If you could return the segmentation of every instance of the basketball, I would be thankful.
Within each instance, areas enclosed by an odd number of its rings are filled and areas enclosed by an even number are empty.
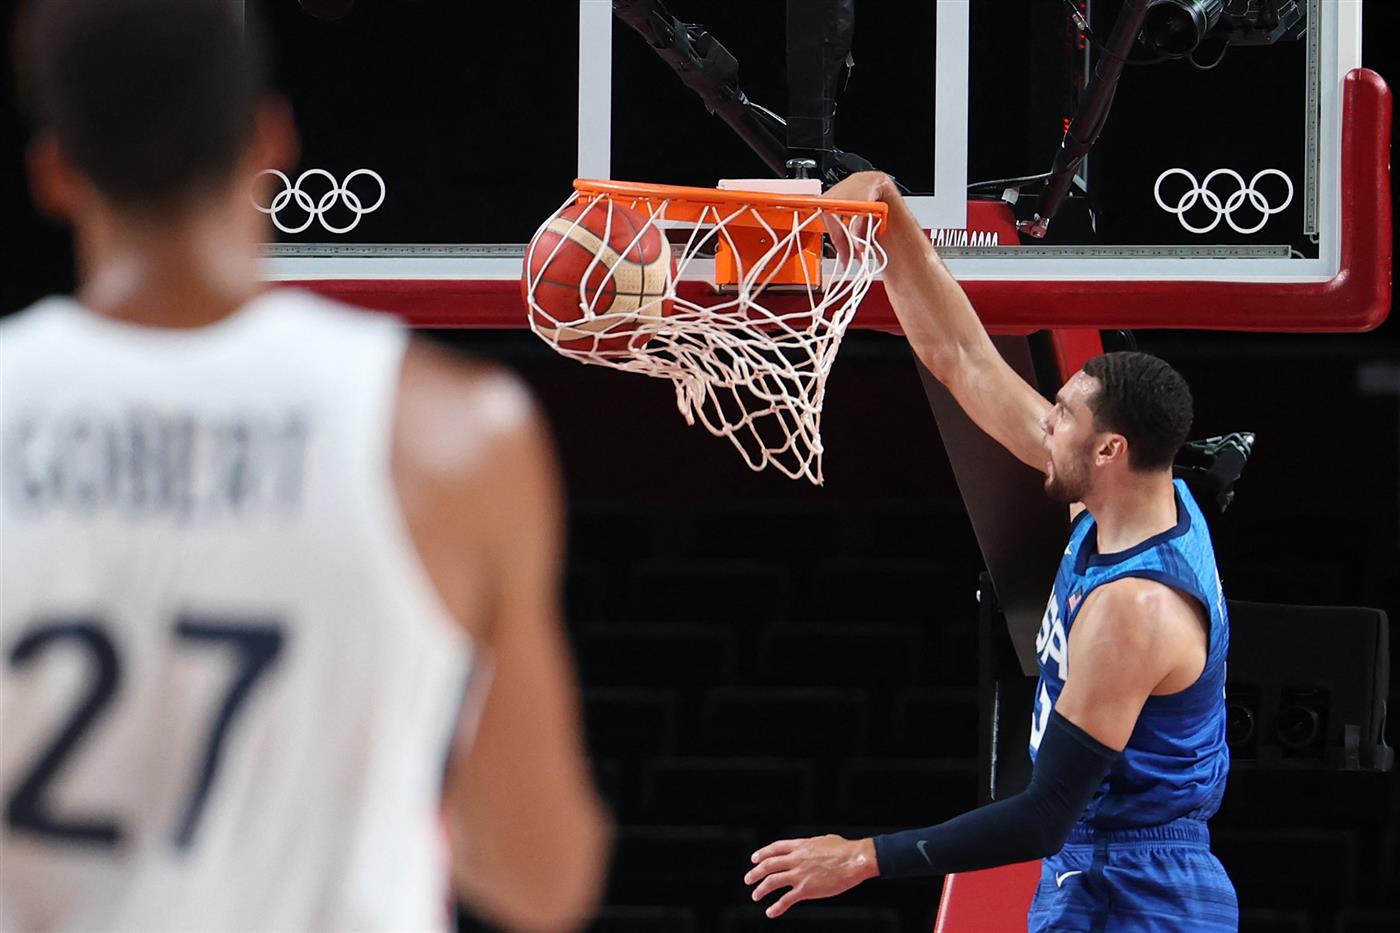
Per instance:
[[[657,323],[672,310],[665,292],[676,271],[669,243],[643,213],[605,199],[570,205],[542,227],[528,246],[521,290],[537,332],[563,349],[620,354],[647,343]]]

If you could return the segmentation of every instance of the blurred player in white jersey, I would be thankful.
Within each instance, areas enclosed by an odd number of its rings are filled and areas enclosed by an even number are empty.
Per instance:
[[[265,93],[259,39],[230,0],[36,0],[21,23],[21,90],[35,117],[30,177],[39,208],[73,226],[80,271],[76,296],[49,298],[0,322],[0,796],[0,930],[419,930],[450,926],[449,883],[483,914],[508,927],[563,930],[584,924],[599,896],[612,832],[587,771],[572,670],[560,624],[560,491],[543,423],[522,385],[496,369],[456,361],[414,340],[398,324],[305,294],[264,290],[255,273],[265,222],[251,201],[261,170],[295,163],[297,140],[287,107]]]

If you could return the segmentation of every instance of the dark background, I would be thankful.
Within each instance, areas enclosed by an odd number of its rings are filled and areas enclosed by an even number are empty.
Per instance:
[[[572,504],[568,604],[598,775],[622,825],[605,929],[759,929],[739,880],[752,847],[782,835],[925,825],[975,803],[975,584],[980,559],[908,349],[901,339],[857,331],[846,338],[824,413],[826,485],[821,489],[748,470],[728,444],[682,424],[669,385],[561,360],[527,333],[461,331],[433,337],[516,366],[543,401],[555,429]],[[1198,407],[1193,437],[1249,429],[1260,436],[1234,505],[1216,529],[1221,572],[1230,598],[1400,610],[1400,323],[1363,335],[1260,335],[1176,332],[1137,333],[1142,348],[1167,358],[1191,383]],[[473,229],[507,202],[538,219],[558,205],[561,190],[531,179],[573,174],[575,36],[553,32],[537,6],[470,3],[478,36],[463,38],[458,57],[425,54],[413,74],[381,74],[430,89],[484,61],[508,86],[481,81],[481,93],[393,98],[405,129],[373,135],[371,155],[410,152],[422,175],[469,197],[471,210],[408,214],[391,220],[427,241],[528,238],[529,230]],[[1239,889],[1246,929],[1348,931],[1400,928],[1400,795],[1394,775],[1235,772],[1213,838]],[[989,69],[974,93],[974,164],[995,177],[1045,170],[1072,92],[1065,39],[1048,28],[1009,35],[1004,53],[1033,70]],[[1135,143],[1192,119],[1192,100],[1203,94],[1229,94],[1240,123],[1228,146],[1267,146],[1270,87],[1243,54],[1205,75],[1178,69],[1180,96],[1147,68],[1125,79],[1100,158],[1131,164]],[[0,124],[0,311],[73,286],[66,235],[33,216],[23,192],[22,127],[7,89]],[[793,917],[828,918],[826,929],[931,929],[937,883],[873,883],[827,905],[802,905]],[[742,166],[746,156],[657,63],[637,85],[638,114],[664,112],[665,134],[686,134],[671,149]],[[863,143],[837,140],[881,163],[883,133],[903,120],[927,127],[921,103],[873,91],[876,53],[837,120]],[[323,84],[345,109],[303,114],[310,143],[366,104],[283,47],[278,77]],[[1368,2],[1364,61],[1394,83],[1400,4]],[[328,33],[288,1],[263,0],[302,51]],[[518,28],[534,16],[538,43],[528,57],[478,40],[493,28]],[[471,144],[446,151],[409,131],[448,121],[477,129]],[[353,15],[380,19],[441,14],[441,6],[380,3]],[[1016,4],[975,4],[978,35],[996,19]],[[1047,1],[1021,5],[1026,16],[1064,22]],[[738,4],[714,4],[716,33]],[[362,146],[351,164],[324,166],[344,173],[369,161]],[[781,91],[754,96],[775,107]],[[719,33],[738,52],[746,39]],[[1280,62],[1302,50],[1272,49]]]

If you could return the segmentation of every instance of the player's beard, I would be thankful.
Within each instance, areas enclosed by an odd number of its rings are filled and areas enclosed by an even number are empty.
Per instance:
[[[1082,501],[1089,491],[1090,485],[1090,451],[1094,442],[1090,440],[1063,462],[1051,457],[1053,475],[1046,478],[1045,485],[1045,493],[1054,501],[1068,504]]]

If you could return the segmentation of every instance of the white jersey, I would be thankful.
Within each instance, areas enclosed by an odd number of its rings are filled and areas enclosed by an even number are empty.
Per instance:
[[[0,323],[0,795],[0,930],[405,930],[444,929],[450,924],[447,855],[439,808],[443,771],[472,658],[470,640],[449,616],[417,556],[390,477],[393,414],[407,334],[397,323],[294,291],[267,292],[213,327],[187,331],[151,329],[109,321],[66,299],[49,299]]]

